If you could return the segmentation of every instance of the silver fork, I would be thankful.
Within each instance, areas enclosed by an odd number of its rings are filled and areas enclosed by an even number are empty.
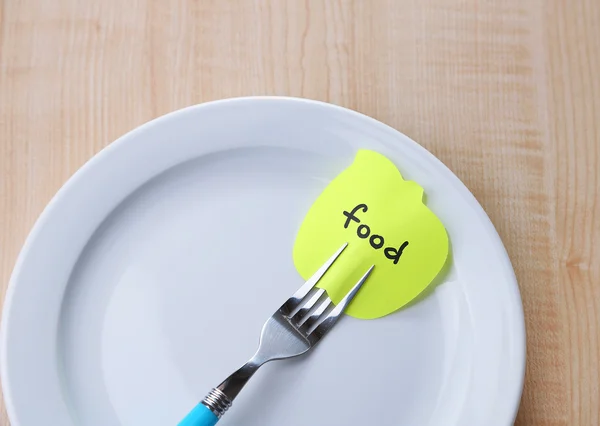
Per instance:
[[[327,312],[332,303],[324,289],[313,290],[319,281],[347,246],[345,243],[341,248],[328,259],[313,276],[284,303],[265,323],[262,329],[258,349],[252,358],[215,388],[194,408],[178,426],[213,426],[231,406],[233,401],[248,381],[261,366],[267,362],[299,356],[309,351],[329,332],[338,320],[342,313],[372,272],[374,265],[370,267],[362,277],[336,306]]]

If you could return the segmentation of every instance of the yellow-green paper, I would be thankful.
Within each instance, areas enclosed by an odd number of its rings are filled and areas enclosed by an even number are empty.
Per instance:
[[[423,203],[423,189],[415,182],[405,181],[393,163],[381,154],[366,150],[359,150],[351,166],[346,169],[328,185],[309,210],[296,237],[293,254],[295,266],[303,278],[307,279],[346,241],[349,245],[317,286],[325,289],[336,305],[372,264],[376,265],[370,277],[347,310],[348,314],[357,318],[370,319],[384,316],[404,306],[420,294],[432,281],[444,266],[448,253],[448,237],[443,224]]]

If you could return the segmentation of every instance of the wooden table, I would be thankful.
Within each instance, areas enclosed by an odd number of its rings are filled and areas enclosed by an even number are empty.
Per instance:
[[[88,159],[120,135],[150,119],[188,105],[231,96],[267,94],[301,96],[339,104],[366,113],[402,131],[434,153],[460,177],[483,205],[504,241],[519,279],[526,318],[528,344],[527,377],[517,425],[600,425],[600,195],[600,0],[356,0],[352,1],[240,0],[85,0],[0,0],[0,277],[2,296],[21,245],[40,212],[64,181]],[[5,412],[1,411],[0,425],[9,425]]]

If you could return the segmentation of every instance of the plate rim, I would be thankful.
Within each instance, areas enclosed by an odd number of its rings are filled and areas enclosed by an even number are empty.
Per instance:
[[[456,174],[430,151],[402,132],[372,117],[352,109],[321,101],[298,97],[280,96],[242,96],[215,100],[181,108],[150,120],[125,133],[104,147],[90,158],[65,181],[43,209],[31,228],[19,252],[8,282],[3,305],[0,327],[0,378],[7,414],[14,426],[23,426],[18,419],[14,405],[10,382],[8,378],[7,353],[7,340],[14,297],[19,288],[18,283],[24,262],[40,232],[45,226],[56,204],[68,194],[70,188],[86,171],[138,133],[178,116],[190,112],[231,103],[272,101],[304,103],[323,108],[336,110],[350,115],[382,130],[394,134],[410,143],[412,148],[418,151],[446,172],[453,179],[453,183],[467,196],[465,200],[481,220],[503,257],[502,261],[508,265],[511,273],[511,283],[506,283],[516,304],[512,318],[515,326],[512,331],[519,334],[514,336],[514,343],[518,346],[515,352],[520,354],[514,375],[518,380],[518,385],[509,397],[513,408],[512,419],[515,420],[519,409],[524,386],[526,363],[526,331],[523,307],[519,286],[514,269],[502,240],[488,215],[472,193]]]

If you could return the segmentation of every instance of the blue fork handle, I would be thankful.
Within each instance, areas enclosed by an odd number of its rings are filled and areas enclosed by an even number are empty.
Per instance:
[[[214,426],[218,422],[219,418],[207,407],[203,404],[199,403],[190,412],[177,426]]]

